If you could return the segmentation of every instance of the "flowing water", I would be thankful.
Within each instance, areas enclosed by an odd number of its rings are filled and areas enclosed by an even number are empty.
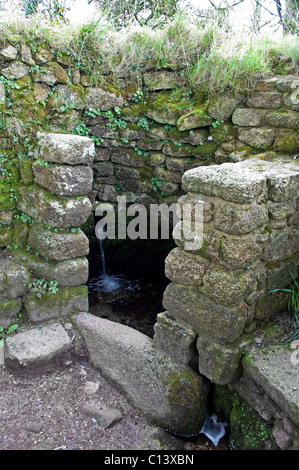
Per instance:
[[[135,277],[132,273],[111,273],[106,258],[104,244],[104,235],[99,231],[97,232],[98,238],[99,256],[93,258],[99,260],[101,265],[94,271],[93,276],[88,280],[90,313],[114,321],[130,326],[151,337],[154,335],[153,328],[156,321],[157,314],[163,310],[162,297],[167,281],[158,277],[153,278],[152,276],[145,277],[139,275]],[[96,255],[96,248],[93,248],[94,252],[93,255]]]

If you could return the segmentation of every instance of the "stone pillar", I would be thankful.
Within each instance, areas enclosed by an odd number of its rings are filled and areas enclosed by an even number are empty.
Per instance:
[[[217,384],[228,384],[237,377],[244,349],[249,340],[248,333],[254,334],[257,327],[268,321],[286,305],[286,293],[269,294],[270,290],[284,288],[291,280],[291,273],[297,277],[299,236],[298,215],[299,164],[289,158],[265,161],[261,155],[242,162],[196,168],[186,172],[181,180],[186,194],[180,198],[179,204],[201,202],[203,206],[203,245],[194,251],[185,248],[184,238],[180,236],[182,228],[181,222],[175,227],[173,235],[178,246],[170,253],[165,262],[166,275],[171,281],[164,294],[164,307],[166,311],[157,321],[154,340],[158,348],[168,348],[168,353],[173,355],[173,349],[179,347],[175,334],[169,334],[177,328],[178,322],[184,322],[185,340],[189,339],[188,345],[184,341],[183,350],[193,348],[195,331],[199,372]]]
[[[28,241],[28,254],[23,258],[36,279],[44,279],[49,283],[58,281],[59,289],[55,295],[47,296],[33,294],[24,301],[25,308],[31,321],[39,321],[43,319],[56,318],[60,315],[82,310],[88,311],[88,300],[86,283],[88,279],[88,261],[86,256],[89,252],[89,242],[86,236],[80,228],[90,216],[92,205],[87,195],[92,189],[93,172],[91,166],[95,153],[94,144],[91,139],[85,137],[63,134],[48,134],[38,133],[37,140],[36,160],[33,164],[33,185],[19,187],[18,208],[33,219],[29,232]]]

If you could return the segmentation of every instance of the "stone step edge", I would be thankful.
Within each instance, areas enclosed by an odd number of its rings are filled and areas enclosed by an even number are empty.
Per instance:
[[[72,340],[64,326],[56,320],[45,324],[41,326],[34,326],[27,330],[16,333],[5,340],[4,347],[0,348],[0,364],[13,371],[26,374],[39,373],[43,370],[49,371],[66,365],[67,360],[72,358],[74,350]]]

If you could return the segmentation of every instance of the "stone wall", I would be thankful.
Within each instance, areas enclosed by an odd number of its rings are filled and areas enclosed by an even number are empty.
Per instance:
[[[118,113],[107,111],[98,116],[88,118],[85,122],[92,135],[98,139],[94,168],[95,176],[93,190],[97,191],[96,199],[114,202],[120,193],[144,201],[144,195],[150,195],[154,200],[162,197],[177,196],[182,193],[181,176],[186,170],[203,165],[242,160],[253,154],[263,151],[291,155],[295,155],[299,148],[298,125],[298,80],[295,76],[257,77],[255,89],[249,97],[243,94],[228,94],[209,100],[198,94],[192,98],[186,98],[188,91],[185,84],[175,71],[146,71],[143,84],[145,90],[130,96],[124,86],[124,100],[120,97],[112,103],[122,107]],[[105,110],[109,105],[112,109],[111,94],[104,99],[104,94],[102,100],[90,100],[92,107],[98,106]],[[121,83],[130,83],[131,77],[124,77]]]
[[[92,202],[104,200],[114,203],[119,195],[126,195],[128,200],[149,201],[177,199],[183,193],[181,185],[182,174],[189,169],[203,165],[242,160],[250,155],[264,151],[296,156],[299,147],[298,128],[298,77],[294,75],[253,76],[253,89],[248,90],[246,83],[240,83],[239,88],[212,98],[207,97],[200,89],[193,89],[184,77],[184,70],[152,69],[149,65],[137,72],[115,74],[110,69],[100,70],[97,85],[79,69],[71,56],[52,51],[46,44],[31,46],[20,39],[15,42],[2,41],[0,52],[0,93],[2,165],[9,167],[5,173],[6,183],[1,181],[1,218],[0,245],[5,246],[11,242],[12,235],[5,226],[10,215],[4,214],[15,207],[9,190],[20,177],[25,184],[32,179],[32,149],[37,131],[78,134],[92,138],[96,146],[93,170],[94,176],[92,189],[88,194]]]
[[[33,176],[32,184],[26,186],[19,183],[16,187],[17,199],[16,206],[27,218],[23,228],[23,235],[26,240],[26,246],[17,246],[14,252],[14,257],[3,254],[3,266],[1,266],[3,281],[2,291],[9,295],[0,300],[1,325],[6,327],[18,320],[18,316],[22,311],[30,322],[39,322],[88,310],[88,293],[86,284],[89,272],[87,256],[89,252],[89,239],[79,227],[86,222],[91,213],[92,205],[86,194],[90,192],[92,186],[93,174],[91,166],[95,153],[94,144],[89,138],[80,136],[40,133],[37,137],[37,153],[38,157],[32,166]],[[14,270],[18,287],[10,290],[7,286]],[[7,268],[6,258],[10,261]],[[19,292],[15,293],[16,288]]]
[[[158,315],[155,330],[154,341],[157,347],[180,363],[197,367],[200,373],[215,384],[229,386],[231,390],[237,390],[265,421],[271,424],[277,446],[298,445],[298,372],[296,359],[292,363],[288,346],[276,346],[276,363],[274,368],[271,346],[260,352],[259,348],[267,346],[269,341],[278,342],[279,335],[271,338],[271,325],[277,333],[277,314],[287,308],[288,293],[281,291],[270,293],[272,289],[283,289],[298,275],[299,253],[298,199],[299,181],[299,164],[287,158],[266,161],[264,156],[257,155],[242,162],[202,167],[187,171],[182,177],[182,185],[187,194],[179,199],[178,204],[203,204],[203,238],[201,247],[186,245],[189,240],[184,231],[184,219],[176,225],[173,235],[178,246],[171,251],[165,262],[165,271],[170,282],[164,294],[164,306],[166,311]],[[250,361],[244,360],[249,352]],[[290,381],[286,387],[286,374]]]

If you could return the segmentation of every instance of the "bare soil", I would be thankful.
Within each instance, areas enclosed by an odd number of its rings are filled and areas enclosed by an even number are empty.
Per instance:
[[[124,396],[103,377],[100,372],[89,363],[87,356],[82,354],[78,354],[74,354],[64,359],[61,366],[53,370],[38,370],[34,373],[20,373],[4,367],[0,368],[0,450],[114,450],[118,451],[131,450],[187,450],[191,451],[204,450],[226,450],[228,446],[227,439],[223,438],[216,448],[202,433],[193,441],[186,441],[154,426],[143,416],[131,406]],[[118,410],[123,417],[105,429],[99,425],[97,419],[81,411],[82,404],[94,405],[98,409],[107,409]]]

